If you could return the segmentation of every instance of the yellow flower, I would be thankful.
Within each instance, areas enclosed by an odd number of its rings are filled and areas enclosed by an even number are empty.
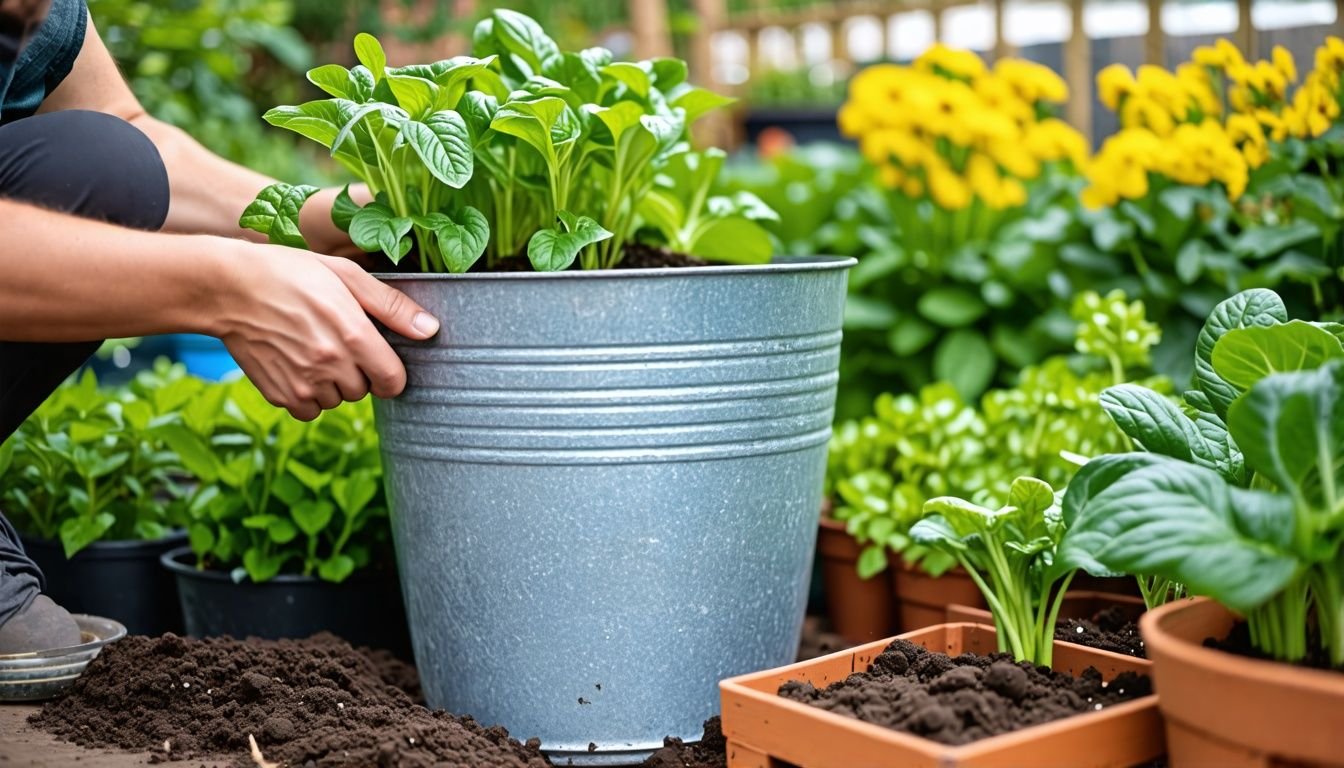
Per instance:
[[[1133,92],[1136,85],[1134,78],[1129,69],[1122,64],[1111,64],[1100,71],[1097,76],[1098,94],[1101,102],[1109,109],[1116,110],[1124,97]]]
[[[1288,82],[1296,81],[1298,76],[1295,61],[1290,51],[1281,45],[1276,45],[1272,51],[1272,60],[1273,64]]]
[[[941,43],[935,43],[916,59],[914,63],[916,68],[925,71],[945,74],[951,77],[970,81],[975,80],[986,71],[985,64],[979,56],[970,51],[952,48]]]
[[[882,165],[879,169],[879,179],[884,186],[894,189],[900,187],[907,178],[905,172],[898,167],[891,165]]]
[[[1023,100],[1031,104],[1042,102],[1053,103],[1064,103],[1068,97],[1068,88],[1064,81],[1055,72],[1040,64],[1021,59],[1005,58],[995,63],[993,73],[1007,82]]]
[[[1065,122],[1056,118],[1049,118],[1030,127],[1025,134],[1023,144],[1027,151],[1041,161],[1048,162],[1067,159],[1073,163],[1075,167],[1081,168],[1087,159],[1088,143],[1081,133]]]
[[[1220,38],[1215,44],[1218,52],[1223,56],[1224,66],[1229,66],[1244,63],[1244,58],[1240,50],[1229,40],[1225,38]]]
[[[942,163],[937,163],[927,168],[927,179],[929,190],[935,203],[945,210],[954,211],[961,210],[967,207],[971,200],[971,191],[964,180]]]
[[[913,198],[917,198],[922,196],[924,192],[924,188],[922,183],[918,178],[908,177],[903,182],[901,188],[903,193],[908,197]]]
[[[1255,116],[1244,114],[1236,114],[1229,117],[1227,123],[1227,129],[1229,137],[1233,142],[1239,145],[1249,167],[1257,168],[1267,162],[1269,155],[1268,143],[1260,121]]]

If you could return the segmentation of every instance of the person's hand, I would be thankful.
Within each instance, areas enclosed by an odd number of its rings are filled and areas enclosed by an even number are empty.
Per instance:
[[[367,267],[371,264],[365,252],[354,245],[347,233],[339,229],[331,219],[332,206],[342,187],[328,187],[318,191],[300,209],[300,230],[311,249],[316,253],[351,259]],[[349,188],[350,197],[358,204],[362,206],[372,201],[373,197],[364,184],[352,184]]]
[[[370,315],[395,332],[410,339],[423,340],[436,334],[440,322],[400,292],[376,280],[351,261],[290,248],[230,240],[234,252],[226,269],[226,285],[220,293],[214,332],[270,403],[286,409],[296,418],[307,421],[345,401],[357,401],[370,392],[384,398],[399,395],[406,383],[405,367],[371,322]]]

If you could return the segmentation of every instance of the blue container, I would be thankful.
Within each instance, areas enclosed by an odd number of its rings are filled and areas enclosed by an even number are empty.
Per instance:
[[[227,350],[223,342],[213,337],[195,334],[178,334],[171,337],[174,357],[185,365],[188,373],[206,379],[216,381],[226,378],[238,371],[238,366]]]

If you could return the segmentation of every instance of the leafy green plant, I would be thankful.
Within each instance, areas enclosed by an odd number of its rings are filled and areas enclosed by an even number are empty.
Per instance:
[[[953,563],[943,552],[934,555],[910,539],[909,527],[922,517],[925,501],[938,496],[956,496],[984,503],[1007,498],[1015,477],[1033,476],[1057,487],[1064,487],[1077,469],[1076,456],[1093,456],[1127,447],[1126,437],[1112,425],[1098,403],[1102,390],[1121,382],[1142,379],[1149,362],[1148,352],[1160,337],[1156,326],[1146,320],[1142,305],[1115,293],[1104,297],[1090,293],[1081,295],[1075,303],[1077,358],[1058,356],[1022,371],[1017,387],[986,392],[978,409],[966,403],[950,383],[928,385],[915,394],[878,396],[871,417],[838,425],[830,445],[827,488],[837,503],[833,514],[864,547],[857,570],[866,579],[886,568],[890,551],[939,574]],[[1155,387],[1166,389],[1165,379],[1144,379]]]
[[[615,267],[632,241],[683,248],[693,255],[722,261],[761,262],[770,256],[762,247],[726,249],[699,226],[765,241],[750,218],[760,214],[759,206],[728,208],[704,193],[720,163],[712,156],[690,156],[689,126],[703,114],[732,100],[686,83],[686,62],[666,57],[634,63],[614,61],[610,51],[600,48],[563,52],[531,17],[501,8],[476,26],[472,55],[426,64],[390,67],[380,43],[367,33],[358,35],[353,46],[361,64],[351,69],[331,64],[309,71],[309,79],[333,98],[269,110],[265,119],[320,143],[374,192],[375,201],[360,208],[345,195],[332,216],[360,248],[385,254],[395,265],[415,249],[421,271],[466,272],[484,255],[489,266],[525,253],[535,270],[562,271],[577,262],[586,269]],[[241,224],[269,235],[273,241],[298,246],[297,213],[311,191],[279,184],[264,191],[244,213]],[[638,205],[652,194],[660,202],[677,204],[656,222],[645,222]],[[639,232],[643,222],[664,233],[661,242]]]
[[[1068,490],[1062,510],[1069,530],[1061,550],[1062,560],[1093,573],[1125,571],[1184,583],[1194,593],[1208,595],[1246,616],[1254,646],[1276,658],[1294,661],[1309,655],[1311,630],[1332,664],[1344,666],[1344,501],[1339,490],[1344,479],[1344,352],[1338,324],[1290,320],[1282,300],[1271,291],[1258,289],[1241,293],[1217,305],[1198,336],[1195,357],[1195,389],[1185,394],[1184,409],[1138,386],[1107,390],[1104,407],[1145,452],[1109,455],[1088,463]]]
[[[190,543],[200,568],[232,569],[233,579],[264,582],[282,573],[298,573],[340,583],[357,570],[369,566],[387,548],[386,503],[381,482],[381,467],[369,400],[353,403],[325,412],[310,424],[294,420],[268,404],[252,384],[243,380],[205,392],[212,421],[164,429],[163,436],[182,458],[183,464],[201,483],[182,503],[189,522]]]
[[[92,371],[63,385],[0,447],[0,501],[18,529],[34,536],[60,540],[68,558],[99,540],[159,539],[183,523],[174,501],[182,495],[183,468],[179,457],[169,448],[160,431],[168,425],[180,425],[199,416],[198,396],[207,383],[185,374],[183,367],[163,364],[142,373],[129,386],[114,389],[100,388]]]
[[[994,510],[953,496],[930,499],[923,508],[924,517],[910,528],[910,539],[954,558],[971,576],[989,604],[996,626],[999,650],[1012,653],[1016,659],[1048,667],[1051,663],[1055,628],[1059,610],[1075,569],[1058,566],[1056,553],[1065,530],[1057,495],[1048,483],[1029,477],[1019,477],[1012,482],[1005,505]]]

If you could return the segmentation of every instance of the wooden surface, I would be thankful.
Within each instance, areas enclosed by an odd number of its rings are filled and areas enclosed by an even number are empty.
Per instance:
[[[83,768],[128,768],[149,765],[149,754],[87,749],[61,741],[28,725],[27,717],[37,710],[38,706],[9,704],[0,704],[0,768],[67,768],[74,765]],[[179,765],[206,768],[224,768],[228,762],[192,760]]]

